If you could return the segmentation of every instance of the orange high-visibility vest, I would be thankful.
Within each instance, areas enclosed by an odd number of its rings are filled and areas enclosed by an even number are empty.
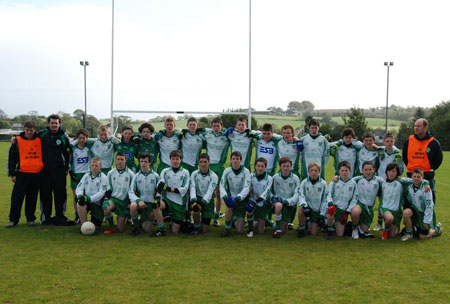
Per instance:
[[[432,171],[430,165],[428,158],[427,152],[427,148],[429,143],[434,140],[434,137],[428,138],[430,139],[420,141],[415,138],[413,134],[409,138],[408,151],[407,155],[408,163],[407,167],[409,173],[412,173],[413,169],[418,168],[422,169],[424,172],[428,172]]]
[[[19,153],[20,165],[20,171],[26,173],[38,173],[43,169],[42,155],[41,142],[40,138],[37,138],[30,140],[23,139],[22,137],[18,136],[17,141]]]

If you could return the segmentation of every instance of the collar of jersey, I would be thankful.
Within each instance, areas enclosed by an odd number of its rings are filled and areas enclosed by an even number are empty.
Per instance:
[[[318,182],[319,182],[320,178],[320,175],[316,180],[312,180],[308,175],[308,179],[313,185]]]
[[[287,177],[285,177],[281,174],[283,173],[281,171],[279,174],[281,178],[286,179],[287,179],[293,175],[293,174],[291,171]]]
[[[150,171],[147,173],[145,173],[141,170],[138,171],[145,176],[147,176],[151,174],[152,172],[153,174],[153,171],[150,167]]]
[[[349,182],[351,179],[352,178],[348,178],[345,182],[339,175],[339,180],[345,183]]]
[[[265,179],[267,175],[267,172],[263,172],[265,173],[260,177],[258,176],[256,172],[254,174],[257,180],[259,181]]]
[[[238,175],[242,170],[242,166],[240,166],[238,170],[235,170],[232,166],[231,168],[234,174]]]

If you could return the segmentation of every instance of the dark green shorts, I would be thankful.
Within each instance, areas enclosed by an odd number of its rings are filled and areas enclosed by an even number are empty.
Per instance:
[[[111,197],[110,200],[111,201],[114,203],[115,207],[115,211],[118,216],[123,217],[129,217],[130,215],[130,211],[128,205],[129,205],[129,201],[128,199],[124,200],[120,200],[116,198]]]
[[[181,167],[186,169],[187,171],[188,169],[189,174],[193,174],[191,173],[196,170],[196,167],[195,166],[191,166],[182,162],[181,165]]]
[[[368,227],[370,227],[373,221],[374,214],[373,209],[372,207],[368,207],[362,203],[358,202],[357,201],[357,205],[361,208],[362,211],[360,215],[359,222],[359,223],[364,225]]]
[[[108,173],[111,169],[111,166],[110,168],[101,168],[101,172],[103,172],[106,176]]]
[[[218,182],[220,183],[224,170],[224,166],[220,164],[210,164],[209,168],[218,176]]]
[[[174,220],[181,221],[185,219],[186,215],[186,208],[185,204],[181,205],[178,204],[166,198],[163,200],[165,201],[167,212],[168,210],[170,214],[172,219]]]
[[[235,207],[233,209],[233,216],[238,217],[245,218],[246,214],[246,210],[245,205],[246,207],[247,200],[243,200],[236,203]]]
[[[260,206],[256,206],[254,214],[254,217],[256,221],[261,220],[265,220],[269,211],[272,207],[272,205],[269,201],[265,201],[263,205],[264,206],[258,207]]]
[[[345,210],[343,210],[335,206],[336,208],[336,213],[334,217],[335,223],[337,222],[341,222],[341,217],[346,213]]]
[[[401,210],[395,211],[393,211],[389,209],[385,208],[381,208],[381,211],[384,216],[385,211],[386,212],[390,212],[394,217],[393,225],[398,226],[400,225],[402,218],[403,214]]]
[[[102,208],[98,205],[94,203],[89,202],[85,205],[87,205],[87,211],[91,213],[91,219],[92,217],[95,218],[97,221],[97,223],[100,223],[100,226],[103,221],[104,216],[104,212]],[[96,224],[95,222],[94,224]]]
[[[293,215],[295,215],[295,213],[297,209],[297,205],[292,206],[284,205],[283,204],[282,211],[282,221],[285,222],[289,223],[290,222]]]
[[[71,179],[70,185],[72,190],[75,190],[78,184],[81,180],[85,173],[75,173],[75,180],[72,180],[72,176]]]
[[[320,212],[316,212],[312,211],[309,220],[310,223],[319,223],[319,222],[322,217],[320,214]]]

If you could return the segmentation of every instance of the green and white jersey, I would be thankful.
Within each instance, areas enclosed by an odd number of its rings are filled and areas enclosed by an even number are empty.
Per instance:
[[[135,156],[137,155],[137,145],[134,144],[130,138],[130,142],[126,143],[122,141],[118,144],[114,145],[117,152],[122,152],[125,154],[126,158],[126,164],[128,168],[135,172],[136,170]]]
[[[228,155],[229,141],[225,134],[226,129],[222,129],[221,133],[216,134],[212,129],[206,128],[203,133],[206,143],[206,147],[207,153],[210,158],[210,164],[221,164],[221,165],[225,164]]]
[[[160,162],[161,162],[169,166],[171,165],[170,158],[170,153],[175,150],[179,150],[180,146],[180,141],[178,135],[179,135],[176,131],[172,136],[168,137],[165,130],[161,130],[163,131],[160,131],[154,135],[154,139],[158,142],[159,148],[159,153],[160,151],[159,158]]]
[[[292,171],[298,172],[299,168],[299,163],[300,153],[297,149],[295,141],[290,142],[286,142],[283,138],[278,143],[277,147],[278,153],[278,158],[280,159],[283,157],[288,157],[292,160],[293,168],[292,166]]]
[[[250,199],[254,200],[261,199],[263,200],[256,203],[260,207],[264,206],[264,201],[268,200],[270,199],[271,191],[273,180],[273,178],[266,172],[263,176],[259,177],[258,177],[256,173],[251,174],[251,180]]]
[[[166,168],[161,172],[160,177],[160,181],[166,184],[170,188],[174,188],[178,189],[179,193],[170,192],[166,192],[166,197],[171,201],[179,205],[184,205],[186,202],[186,195],[189,189],[190,178],[189,173],[186,169],[182,168],[174,169],[172,167]]]
[[[92,152],[91,154],[90,150],[87,145],[82,149],[79,148],[78,145],[74,145],[71,147],[70,162],[71,171],[78,174],[79,173],[85,173],[89,172],[90,168],[90,163]]]
[[[328,162],[329,158],[329,142],[324,136],[319,133],[319,136],[313,137],[309,134],[305,135],[300,139],[303,143],[304,148],[301,154],[301,175],[304,180],[308,176],[308,165],[313,162],[316,162],[321,165],[321,178],[325,178],[325,167]]]
[[[181,138],[181,150],[183,154],[182,162],[190,166],[195,167],[198,165],[198,158],[201,152],[203,144],[204,138],[202,134],[191,134],[188,130],[184,130],[183,134]]]
[[[348,161],[351,166],[350,179],[354,176],[355,172],[355,168],[357,168],[357,155],[358,151],[362,148],[362,143],[358,141],[354,140],[350,145],[344,145],[342,139],[338,141],[330,144],[330,153],[334,158],[335,175],[339,175],[339,163],[342,161]]]
[[[255,161],[259,158],[263,158],[267,160],[266,172],[273,174],[275,173],[277,166],[278,158],[278,154],[277,147],[278,143],[282,138],[279,134],[274,134],[271,140],[267,142],[259,135],[257,136],[261,138],[259,138],[256,143],[256,156]]]
[[[381,178],[374,175],[369,179],[363,176],[354,177],[353,179],[356,183],[357,197],[357,201],[369,207],[373,207],[376,201],[377,196],[381,195],[381,189],[384,179]]]
[[[291,173],[286,177],[283,177],[281,172],[273,176],[272,193],[272,197],[277,197],[281,198],[285,200],[289,206],[296,206],[299,201],[300,179],[295,174]]]
[[[403,179],[398,179],[390,181],[384,181],[382,184],[382,192],[380,202],[380,208],[385,208],[393,211],[397,211],[401,209],[403,205],[404,199],[404,194],[407,187],[412,183],[412,179],[408,178],[401,178]]]
[[[424,213],[424,217],[423,222],[430,225],[433,224],[434,208],[434,204],[432,195],[432,191],[425,192],[424,187],[427,183],[422,182],[418,188],[415,187],[414,184],[409,185],[407,189],[407,199],[416,210],[420,212]]]
[[[243,200],[248,196],[250,192],[251,180],[251,174],[249,170],[245,167],[241,166],[239,170],[235,170],[231,167],[225,168],[220,184],[220,194],[223,199],[227,197],[233,197],[238,199]]]
[[[379,161],[378,176],[382,177],[386,177],[386,168],[388,164],[394,162],[398,164],[400,169],[400,175],[402,175],[404,171],[404,165],[401,152],[398,148],[394,147],[392,153],[389,153],[386,148],[383,146],[378,150],[379,156]]]
[[[351,212],[351,207],[355,205],[357,196],[356,195],[356,182],[349,178],[347,181],[343,181],[340,177],[339,180],[336,184],[332,180],[330,183],[328,195],[327,199],[328,201],[328,205],[333,204],[338,208],[347,212]]]
[[[191,175],[190,194],[190,198],[192,199],[200,197],[208,203],[210,202],[214,195],[216,187],[218,183],[218,178],[216,174],[212,170],[208,170],[208,172],[204,174],[199,170],[195,170]]]
[[[108,183],[107,177],[104,173],[100,172],[97,176],[92,176],[91,173],[86,173],[82,178],[78,184],[76,188],[76,196],[88,196],[91,202],[96,204],[100,206],[103,200],[103,198],[108,187],[107,183]]]
[[[155,171],[151,170],[147,173],[144,173],[140,170],[134,177],[131,183],[131,186],[129,190],[128,195],[130,202],[138,202],[142,201],[147,203],[151,202],[155,199],[155,195],[156,187],[159,181],[159,175]]]
[[[232,133],[228,135],[228,140],[229,138],[231,148],[231,152],[238,151],[242,154],[242,158],[241,165],[243,165],[247,168],[250,168],[250,163],[252,154],[253,134],[248,128],[244,132],[240,133],[236,130]]]
[[[376,173],[379,167],[379,154],[378,150],[375,149],[369,150],[364,146],[359,150],[358,155],[358,161],[357,159],[358,166],[356,175],[362,175],[362,169],[363,163],[367,161],[371,162],[374,166],[375,170]]]
[[[158,143],[153,138],[149,140],[139,137],[138,143],[137,146],[137,157],[139,157],[139,154],[143,153],[147,153],[151,155],[152,168],[154,165],[157,161],[157,157],[159,149],[158,147]]]
[[[102,164],[102,168],[107,169],[111,168],[114,160],[115,146],[116,143],[120,143],[120,140],[112,136],[103,143],[100,138],[93,139],[89,139],[88,144],[93,155],[93,157],[100,159]]]
[[[314,181],[309,177],[308,177],[302,181],[300,185],[299,196],[299,206],[304,207],[308,206],[315,212],[320,212],[321,215],[325,216],[327,208],[327,202],[328,186],[325,180],[319,177],[318,179]]]
[[[107,190],[111,190],[112,192],[111,196],[115,198],[120,200],[124,200],[128,199],[128,194],[132,180],[135,175],[131,169],[127,168],[123,170],[118,170],[115,168],[108,172],[107,178],[108,180],[108,185]]]

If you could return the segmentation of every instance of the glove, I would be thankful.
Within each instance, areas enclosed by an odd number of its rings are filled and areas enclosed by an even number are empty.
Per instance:
[[[234,128],[232,127],[231,127],[227,129],[225,133],[225,136],[228,136],[234,132]]]
[[[246,204],[245,209],[246,207],[246,211],[251,213],[252,212],[255,210],[256,206],[256,202],[252,200],[249,200]]]
[[[79,197],[78,198],[78,203],[80,206],[84,206],[86,203],[86,196],[81,196]]]
[[[132,139],[132,143],[135,144],[139,144],[140,140],[140,137],[136,136],[133,136]]]
[[[253,130],[247,129],[244,131],[246,132],[246,136],[249,137],[253,137],[255,134],[255,132],[251,131]]]
[[[76,175],[72,170],[69,170],[69,173],[71,181],[75,183],[78,182]]]
[[[193,211],[196,212],[200,212],[202,209],[202,203],[198,202],[195,201],[191,206]]]
[[[198,200],[195,198],[191,198],[190,201],[192,203],[196,202]]]
[[[348,214],[347,213],[343,213],[345,214],[342,214],[340,221],[342,225],[345,225],[347,222],[348,218]]]
[[[331,155],[335,155],[335,154],[337,151],[337,147],[338,146],[334,145],[330,147],[330,153]]]
[[[296,149],[301,152],[302,151],[304,150],[304,146],[302,141],[297,141],[296,144]]]
[[[280,203],[285,204],[286,202],[286,200],[280,197],[279,196],[278,200]]]
[[[200,134],[206,131],[205,130],[205,129],[200,127],[196,129],[195,134]]]
[[[336,213],[336,208],[335,206],[331,204],[331,206],[330,204],[327,210],[327,212],[330,216],[334,216]]]
[[[164,182],[160,182],[157,187],[156,192],[157,193],[161,193],[162,191],[166,191],[168,187]]]
[[[227,207],[230,208],[234,208],[236,201],[236,199],[232,197],[226,197],[224,200]]]
[[[151,202],[150,203],[152,207],[152,209],[157,209],[160,205],[160,204],[159,200],[155,200],[157,199],[154,200]]]

